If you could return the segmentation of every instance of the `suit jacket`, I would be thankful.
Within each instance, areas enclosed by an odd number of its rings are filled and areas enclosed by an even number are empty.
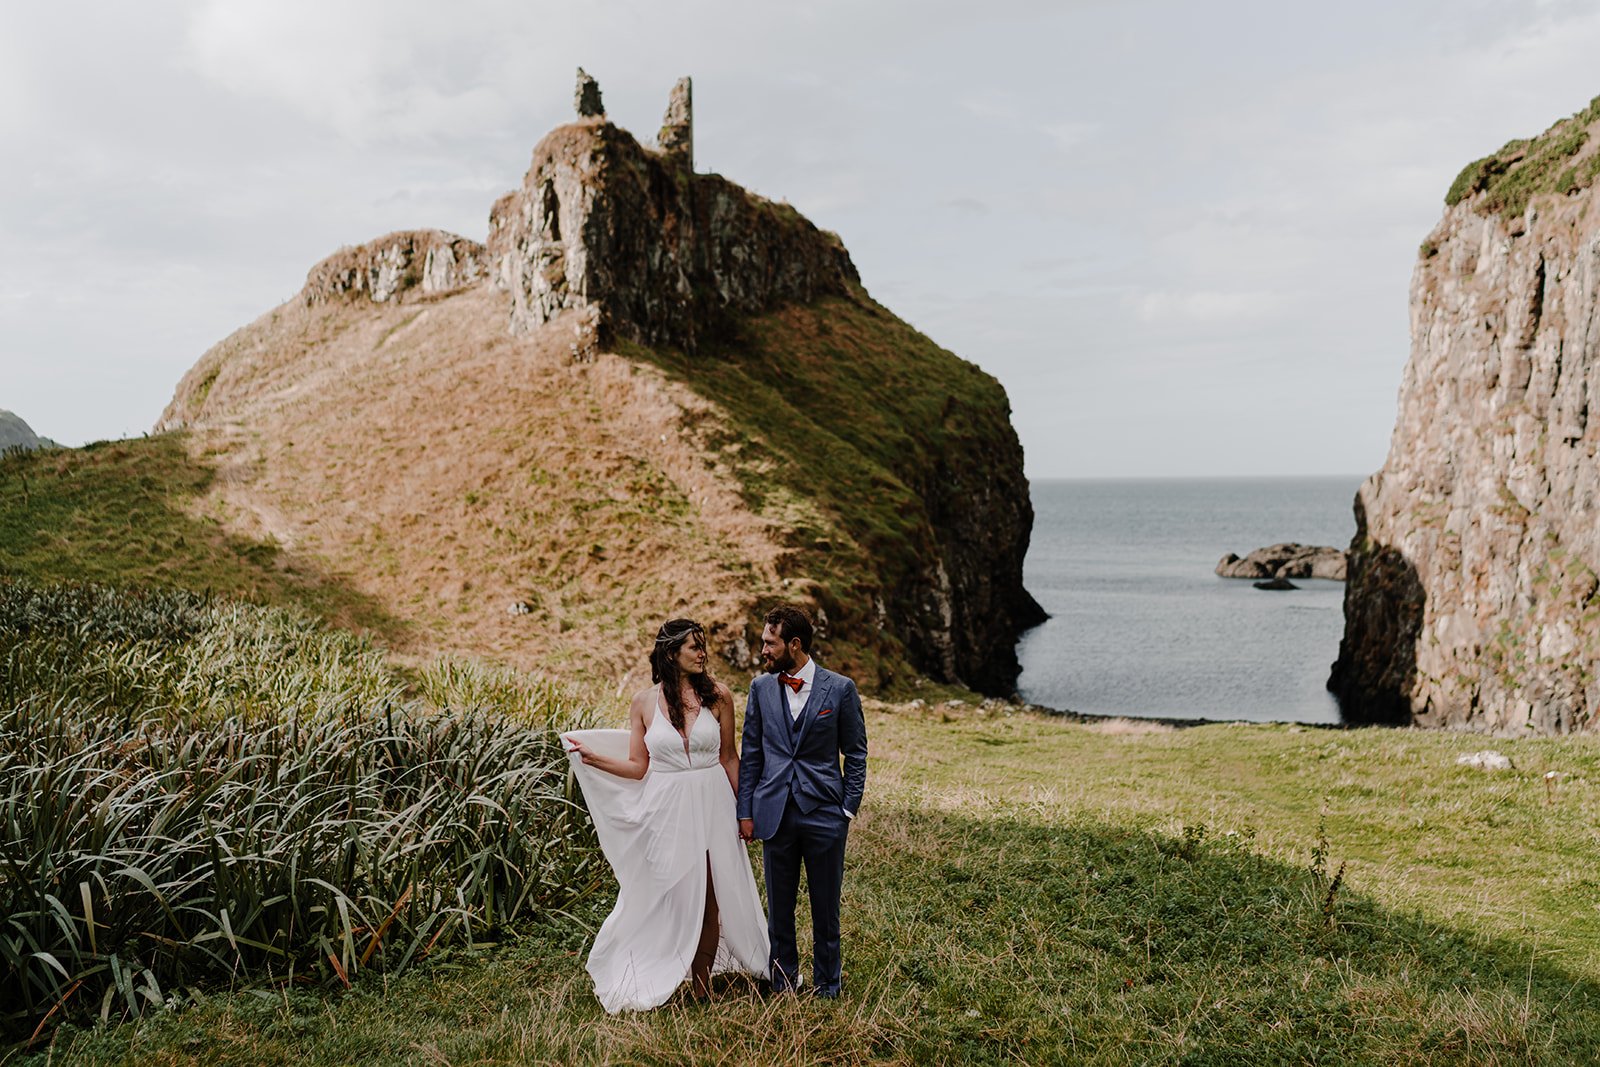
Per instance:
[[[754,819],[756,838],[767,839],[775,833],[791,796],[802,814],[831,809],[842,823],[858,810],[865,788],[867,745],[863,711],[855,683],[849,678],[817,666],[811,691],[797,724],[793,723],[786,694],[776,674],[761,674],[751,683],[744,720],[737,806],[737,817]]]

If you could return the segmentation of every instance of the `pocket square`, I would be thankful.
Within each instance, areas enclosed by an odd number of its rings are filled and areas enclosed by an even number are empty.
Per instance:
[[[818,712],[818,718],[825,717],[831,714],[833,709],[829,709],[825,708]]]

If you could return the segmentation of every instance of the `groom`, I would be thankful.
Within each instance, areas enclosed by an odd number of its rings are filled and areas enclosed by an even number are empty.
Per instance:
[[[740,836],[745,840],[762,839],[772,963],[770,978],[774,991],[794,990],[798,986],[799,964],[795,927],[795,909],[802,862],[805,868],[812,916],[814,993],[820,997],[838,997],[841,983],[839,912],[847,830],[860,805],[865,786],[867,747],[863,711],[854,681],[820,667],[809,656],[814,627],[807,612],[786,604],[766,614],[761,653],[766,673],[752,681],[745,713],[737,805]]]

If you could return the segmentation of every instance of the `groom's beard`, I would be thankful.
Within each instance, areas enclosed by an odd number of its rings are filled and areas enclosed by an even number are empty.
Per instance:
[[[793,655],[786,651],[781,657],[775,657],[767,661],[765,667],[766,673],[787,673],[792,672],[794,665]]]

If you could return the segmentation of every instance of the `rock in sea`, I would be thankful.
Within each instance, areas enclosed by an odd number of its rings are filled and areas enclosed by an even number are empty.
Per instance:
[[[1280,543],[1253,551],[1243,558],[1231,553],[1223,556],[1214,570],[1218,576],[1228,578],[1260,579],[1317,578],[1343,581],[1346,576],[1346,557],[1344,551],[1333,547],[1304,545],[1297,543]]]

